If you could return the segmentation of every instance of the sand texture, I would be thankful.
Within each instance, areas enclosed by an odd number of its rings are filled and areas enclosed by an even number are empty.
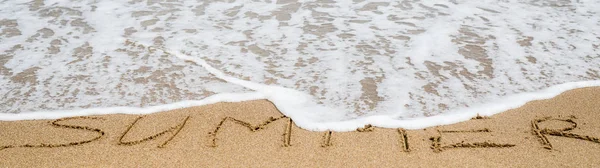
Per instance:
[[[388,167],[567,167],[595,167],[600,165],[600,142],[597,138],[600,134],[600,104],[600,87],[571,90],[551,99],[531,102],[522,107],[489,117],[483,117],[456,124],[418,130],[410,130],[367,127],[353,132],[310,132],[294,126],[290,119],[282,115],[270,102],[262,100],[233,103],[223,103],[182,109],[148,115],[109,115],[30,121],[0,122],[0,159],[0,167],[147,167],[197,167],[201,166],[216,167]]]

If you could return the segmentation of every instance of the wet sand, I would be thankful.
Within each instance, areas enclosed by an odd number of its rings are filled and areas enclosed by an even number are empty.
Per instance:
[[[600,87],[576,89],[566,92],[552,99],[529,102],[522,107],[489,117],[484,117],[456,124],[417,130],[408,130],[370,127],[352,132],[310,132],[297,127],[268,101],[262,100],[233,103],[222,103],[176,110],[147,115],[108,115],[32,121],[0,122],[0,159],[0,167],[140,167],[144,166],[163,167],[284,167],[381,167],[523,167],[594,167],[600,165],[600,140],[600,122]]]

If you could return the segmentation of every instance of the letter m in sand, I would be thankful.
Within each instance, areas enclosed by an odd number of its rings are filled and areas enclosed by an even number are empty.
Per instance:
[[[278,117],[270,117],[266,120],[261,123],[255,125],[241,120],[230,117],[223,118],[213,131],[209,133],[212,147],[217,147],[219,138],[231,137],[231,132],[224,132],[225,129],[237,129],[235,128],[225,128],[232,125],[238,126],[242,126],[242,128],[246,128],[252,132],[256,132],[267,128],[266,126],[276,121],[285,121],[285,126],[282,130],[283,134],[280,134],[279,136],[282,142],[284,147],[290,146],[290,140],[292,124],[292,120],[284,116]],[[239,136],[234,137],[237,138],[242,138],[241,141],[248,141],[251,140],[246,138],[248,137]],[[236,134],[243,133],[238,131],[237,130]],[[269,134],[262,136],[271,136]],[[230,122],[232,124],[226,124]],[[264,140],[263,138],[258,140]]]

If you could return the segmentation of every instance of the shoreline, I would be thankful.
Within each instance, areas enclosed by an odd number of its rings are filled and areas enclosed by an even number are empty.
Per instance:
[[[416,130],[391,129],[367,126],[353,132],[313,132],[299,128],[277,110],[273,104],[265,100],[258,100],[233,103],[220,103],[145,115],[135,115],[115,114],[53,120],[0,121],[0,146],[14,146],[0,150],[0,165],[9,167],[20,166],[65,166],[69,167],[90,166],[185,166],[200,165],[223,166],[299,166],[428,166],[547,166],[551,167],[570,166],[589,166],[600,165],[600,161],[596,158],[600,153],[600,144],[593,139],[600,136],[597,130],[600,126],[600,105],[593,102],[600,102],[600,87],[570,90],[554,98],[530,102],[521,107],[488,117],[482,117],[455,124]],[[557,130],[565,136],[555,136],[551,130]],[[539,128],[534,130],[533,123]]]
[[[370,125],[387,128],[400,128],[412,130],[421,129],[438,126],[450,125],[466,121],[474,117],[480,116],[487,117],[501,113],[512,109],[521,107],[529,102],[550,99],[566,92],[578,89],[600,87],[600,81],[590,81],[572,82],[553,86],[534,92],[521,93],[502,97],[492,102],[488,102],[471,107],[459,109],[441,114],[425,117],[410,118],[406,120],[399,120],[391,119],[390,116],[382,116],[378,115],[343,121],[321,123],[301,120],[296,122],[301,128],[312,131],[324,131],[329,130],[341,132],[352,131],[360,128],[365,125]],[[55,119],[69,117],[101,115],[120,114],[143,115],[194,107],[199,106],[211,105],[221,103],[233,103],[247,101],[266,100],[279,107],[277,110],[287,116],[286,114],[292,114],[298,116],[300,111],[311,109],[309,104],[315,104],[311,102],[302,104],[288,103],[277,94],[273,94],[261,93],[261,90],[270,90],[267,88],[282,88],[278,90],[298,92],[297,91],[276,86],[270,86],[244,81],[253,85],[261,85],[254,88],[261,88],[257,92],[243,93],[226,93],[213,95],[201,100],[189,100],[155,106],[143,107],[128,107],[124,106],[118,107],[93,108],[87,109],[42,111],[19,113],[0,113],[0,121],[38,120],[43,119]],[[286,111],[281,111],[282,107]]]

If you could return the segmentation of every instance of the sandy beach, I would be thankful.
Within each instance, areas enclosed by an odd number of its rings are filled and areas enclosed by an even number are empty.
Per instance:
[[[146,115],[107,115],[31,121],[0,122],[0,167],[196,167],[200,166],[217,167],[386,167],[591,167],[600,165],[600,144],[598,140],[600,124],[600,104],[600,87],[571,90],[551,99],[530,102],[522,107],[489,117],[475,118],[467,122],[418,130],[408,130],[368,127],[351,132],[312,132],[296,127],[290,119],[284,116],[268,101],[262,100],[233,103],[223,103],[182,109]]]
[[[596,1],[406,1],[324,0],[302,1],[287,0],[247,1],[165,1],[147,0],[125,1],[3,1],[0,6],[0,120],[20,120],[0,122],[0,167],[600,167],[600,68],[600,34],[600,3]],[[313,131],[322,129],[351,130],[366,123],[393,128],[366,126],[349,132]],[[421,128],[445,123],[457,123],[415,130],[406,130],[397,127]],[[56,118],[91,113],[103,115]],[[540,100],[573,88],[551,99]],[[476,113],[497,115],[473,117]],[[531,100],[535,100],[515,109],[510,109]],[[164,109],[177,109],[149,114]]]

